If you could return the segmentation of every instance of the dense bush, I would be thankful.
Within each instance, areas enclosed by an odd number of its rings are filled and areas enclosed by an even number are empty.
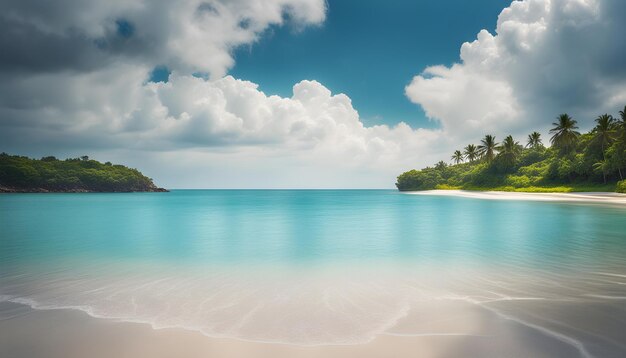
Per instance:
[[[398,177],[398,187],[412,188],[408,190],[424,190],[433,189],[440,183],[444,182],[444,179],[441,174],[439,170],[432,168],[427,168],[420,171],[414,170],[404,173]]]
[[[510,175],[506,177],[505,181],[505,185],[510,186],[517,188],[529,187],[533,184],[532,180],[528,177],[524,175]]]
[[[622,180],[618,182],[616,188],[616,192],[621,193],[626,193],[626,180]]]

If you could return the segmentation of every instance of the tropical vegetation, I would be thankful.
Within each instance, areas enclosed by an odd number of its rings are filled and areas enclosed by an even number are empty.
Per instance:
[[[52,156],[44,157],[38,160],[29,158],[24,156],[10,155],[6,153],[0,153],[0,192],[121,192],[144,191],[164,191],[164,189],[157,188],[151,179],[145,176],[136,169],[132,169],[122,165],[116,165],[109,162],[102,163],[85,156],[60,160]]]
[[[544,146],[541,134],[535,131],[528,135],[524,146],[510,135],[506,137],[499,143],[493,134],[486,135],[480,140],[478,145],[468,144],[461,150],[454,151],[451,164],[440,161],[435,166],[417,170],[410,170],[398,176],[396,186],[400,190],[458,189],[545,192],[592,191],[616,191],[626,193],[626,181],[624,177],[626,173],[626,107],[615,117],[609,114],[602,114],[595,119],[594,126],[588,133],[580,134],[578,121],[567,114],[562,114],[557,117],[550,130],[549,147]]]

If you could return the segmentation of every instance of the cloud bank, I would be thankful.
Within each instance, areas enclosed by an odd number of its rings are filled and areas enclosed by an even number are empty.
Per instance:
[[[522,135],[531,128],[545,129],[556,115],[567,111],[590,125],[590,119],[601,112],[615,111],[626,103],[626,44],[624,37],[626,26],[622,16],[626,13],[626,2],[615,0],[525,0],[514,2],[499,15],[495,35],[483,29],[474,41],[463,44],[460,51],[461,62],[448,67],[436,66],[427,68],[406,87],[406,94],[411,101],[422,106],[429,117],[439,120],[446,131],[456,135],[466,134],[477,135],[489,131],[500,133],[507,131]]]
[[[289,23],[299,27],[321,24],[325,20],[326,6],[324,0],[172,0],[136,1],[63,0],[48,2],[32,0],[3,0],[3,12],[0,16],[3,30],[0,35],[0,45],[3,49],[0,61],[1,71],[91,71],[116,62],[133,62],[148,66],[165,65],[172,69],[190,73],[203,72],[216,79],[222,76],[235,64],[231,52],[235,47],[255,42],[263,32],[271,26],[281,26]]]
[[[460,64],[428,67],[406,87],[407,98],[423,107],[428,116],[441,123],[441,129],[413,129],[405,124],[365,127],[347,95],[334,93],[313,78],[295,84],[290,98],[264,94],[256,84],[226,75],[234,63],[232,52],[238,46],[255,43],[272,26],[290,26],[298,31],[307,26],[322,25],[327,7],[323,0],[285,0],[108,2],[63,0],[62,4],[42,4],[32,1],[9,1],[0,17],[0,46],[8,50],[0,53],[0,71],[6,80],[0,83],[0,150],[31,155],[90,155],[139,167],[162,185],[172,187],[391,187],[397,173],[446,159],[459,143],[476,142],[486,131],[501,136],[509,133],[520,134],[545,126],[558,113],[566,110],[581,117],[621,107],[626,101],[626,45],[620,37],[626,30],[621,14],[626,13],[626,4],[616,0],[528,0],[515,2],[500,14],[495,35],[483,30],[474,42],[462,44]],[[168,82],[149,82],[150,74],[156,66],[166,66],[171,72]]]

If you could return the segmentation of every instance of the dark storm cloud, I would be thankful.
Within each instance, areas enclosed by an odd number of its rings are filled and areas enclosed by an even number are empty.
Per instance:
[[[0,22],[0,46],[3,50],[0,54],[0,71],[7,72],[17,71],[22,72],[45,72],[71,69],[81,71],[88,71],[105,65],[109,59],[97,46],[94,39],[87,38],[84,34],[69,30],[63,34],[57,34],[45,33],[31,24],[18,22],[14,20],[3,18]]]
[[[92,23],[83,27],[80,13],[62,12],[59,8],[71,9],[76,7],[76,2],[66,1],[53,7],[47,6],[38,7],[27,6],[30,1],[9,4],[0,15],[0,70],[6,75],[15,74],[66,71],[88,72],[108,65],[112,62],[120,60],[127,61],[134,60],[150,64],[157,52],[155,45],[156,40],[138,30],[132,22],[122,17],[111,18],[114,14],[93,17]]]
[[[283,25],[287,12],[304,26],[319,23],[325,19],[325,2],[321,0],[163,0],[139,1],[60,0],[50,1],[20,0],[3,0],[0,18],[0,71],[5,73],[13,71],[26,72],[50,72],[67,70],[90,71],[117,61],[134,61],[150,67],[161,64],[186,73],[199,72],[208,73],[213,77],[222,77],[234,63],[230,50],[240,45],[252,43],[269,25]]]

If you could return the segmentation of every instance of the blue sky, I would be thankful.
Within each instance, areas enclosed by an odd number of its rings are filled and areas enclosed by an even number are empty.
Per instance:
[[[345,93],[351,98],[365,125],[384,124],[394,124],[403,121],[414,127],[434,128],[439,126],[437,122],[428,120],[420,106],[411,103],[404,94],[404,89],[412,77],[428,66],[438,64],[449,65],[459,61],[459,47],[464,42],[474,40],[481,29],[494,31],[498,14],[511,2],[506,0],[463,1],[459,0],[435,1],[378,1],[370,0],[355,2],[330,0],[328,4],[327,17],[323,24],[300,31],[292,26],[273,27],[266,32],[257,43],[240,47],[235,52],[236,65],[230,72],[234,77],[255,81],[266,94],[291,95],[293,85],[303,79],[314,79],[322,83],[334,93]]]
[[[483,0],[479,1],[191,0],[148,1],[137,7],[132,1],[65,0],[63,5],[17,0],[7,0],[0,18],[0,75],[0,151],[31,156],[77,157],[82,155],[135,167],[168,188],[393,188],[397,175],[409,169],[418,169],[449,158],[455,150],[478,143],[485,134],[495,134],[497,141],[509,135],[522,142],[534,130],[546,137],[554,118],[565,111],[578,120],[582,132],[590,129],[599,113],[617,114],[626,104],[625,0]]]

